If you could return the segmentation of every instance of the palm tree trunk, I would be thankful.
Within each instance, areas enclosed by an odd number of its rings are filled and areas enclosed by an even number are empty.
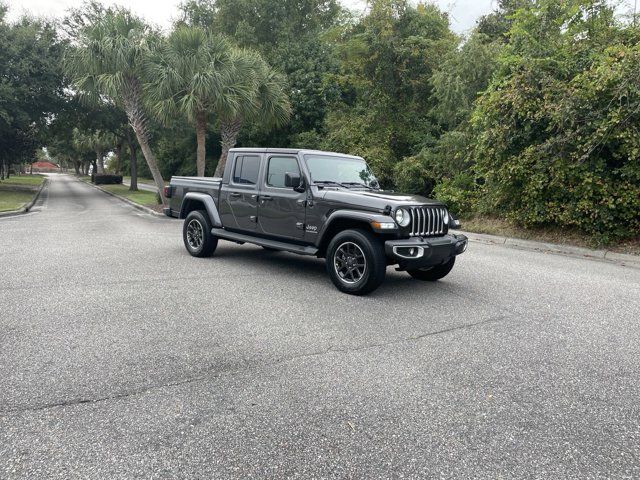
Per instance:
[[[121,174],[122,167],[121,162],[122,147],[122,143],[119,139],[115,146],[116,164],[115,174]]]
[[[205,146],[206,138],[206,112],[202,111],[198,111],[196,114],[196,127],[197,149],[196,168],[197,166],[197,176],[204,176],[205,172],[206,144]]]
[[[236,145],[238,136],[242,125],[242,121],[238,116],[230,120],[222,120],[220,126],[221,144],[222,150],[220,158],[214,174],[215,177],[222,177],[224,172],[229,151],[232,148]]]
[[[130,89],[124,99],[124,108],[132,128],[133,129],[157,188],[163,206],[167,206],[167,200],[164,195],[164,181],[158,166],[157,160],[151,149],[148,141],[147,118],[142,105],[142,92],[141,86],[137,80],[131,80]]]
[[[130,184],[129,191],[138,191],[137,180],[137,153],[135,144],[128,133],[127,135],[129,151],[130,151]]]
[[[164,195],[164,181],[158,166],[157,160],[145,138],[141,136],[136,131],[136,136],[140,145],[143,155],[146,160],[156,185],[158,189],[159,195],[163,205],[167,206],[167,201]]]
[[[96,151],[96,156],[97,174],[101,174],[100,175],[104,174],[104,158],[102,152],[98,151]]]

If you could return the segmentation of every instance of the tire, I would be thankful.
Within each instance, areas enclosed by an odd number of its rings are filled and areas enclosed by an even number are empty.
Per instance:
[[[446,276],[452,269],[455,263],[455,256],[450,259],[450,260],[443,264],[432,267],[428,267],[423,269],[410,270],[406,271],[414,278],[419,280],[428,281],[436,281]]]
[[[376,290],[384,280],[386,272],[386,258],[383,245],[377,238],[367,231],[354,229],[340,232],[331,240],[327,248],[326,265],[329,276],[336,287],[344,293],[355,295],[364,295]]]
[[[194,210],[187,215],[183,225],[183,240],[186,248],[190,255],[197,257],[208,257],[213,254],[217,246],[218,238],[211,234],[212,226],[206,211],[200,210]]]

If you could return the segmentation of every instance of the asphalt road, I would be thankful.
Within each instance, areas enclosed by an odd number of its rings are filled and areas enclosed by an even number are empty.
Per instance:
[[[222,242],[212,259],[194,259],[182,247],[180,221],[147,216],[71,177],[56,175],[33,213],[0,220],[0,478],[367,478],[640,478],[640,270],[609,263],[472,243],[449,276],[437,283],[422,283],[389,268],[386,283],[371,296],[360,298],[340,294],[330,283],[321,260]]]

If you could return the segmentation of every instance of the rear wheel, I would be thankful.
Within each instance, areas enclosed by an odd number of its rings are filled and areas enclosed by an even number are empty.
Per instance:
[[[183,241],[188,252],[195,257],[207,257],[213,254],[217,246],[218,238],[211,234],[212,227],[207,212],[202,210],[194,210],[188,214],[184,222],[183,229]]]
[[[369,232],[362,230],[347,230],[337,234],[328,245],[326,259],[326,264],[329,276],[336,287],[342,292],[355,295],[362,295],[372,292],[384,281],[386,270],[386,259],[383,246],[380,241]]]
[[[427,267],[420,269],[412,270],[408,270],[408,273],[414,278],[425,281],[436,281],[446,276],[452,269],[455,263],[455,256],[444,264],[431,267]]]

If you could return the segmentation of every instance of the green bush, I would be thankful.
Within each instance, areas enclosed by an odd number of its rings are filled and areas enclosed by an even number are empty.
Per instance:
[[[482,96],[472,117],[477,137],[475,171],[485,182],[479,190],[477,211],[505,217],[525,226],[553,225],[579,228],[601,243],[640,235],[640,84],[636,81],[640,67],[640,49],[636,32],[626,32],[613,21],[610,8],[602,4],[589,10],[577,1],[559,6],[550,0],[544,0],[535,6],[518,12],[510,36],[511,43],[500,60],[501,68],[489,91]]]
[[[457,217],[469,217],[472,213],[476,211],[476,187],[473,175],[468,173],[460,173],[452,178],[443,180],[437,184],[433,191],[432,196],[437,199],[444,202],[452,213]]]

